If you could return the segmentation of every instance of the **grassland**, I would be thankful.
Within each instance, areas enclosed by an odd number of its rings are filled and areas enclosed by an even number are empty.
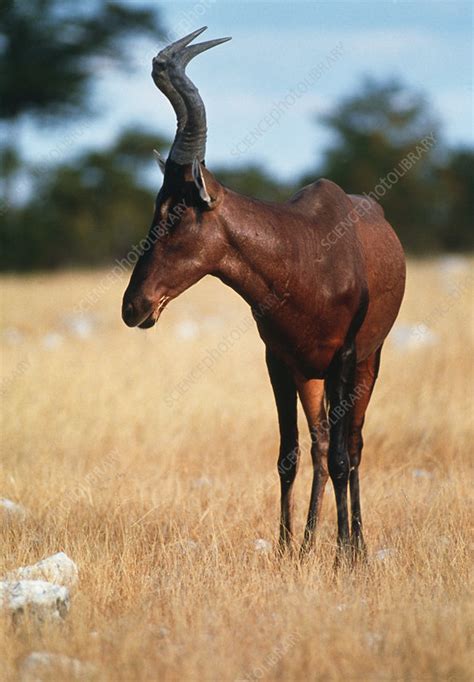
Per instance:
[[[3,278],[1,324],[2,462],[0,494],[24,505],[30,512],[24,521],[2,525],[0,573],[64,550],[80,567],[80,582],[64,625],[14,630],[3,620],[0,638],[0,680],[16,680],[22,659],[32,651],[58,652],[94,664],[100,681],[371,680],[472,680],[469,632],[472,621],[469,580],[469,526],[472,509],[472,274],[452,263],[410,263],[407,293],[399,321],[403,325],[427,324],[430,329],[401,327],[384,348],[380,378],[368,413],[362,469],[362,500],[370,562],[354,572],[333,573],[335,514],[332,490],[328,485],[317,547],[307,563],[279,559],[257,539],[274,542],[278,523],[277,428],[272,395],[264,367],[263,346],[250,322],[248,309],[232,291],[207,279],[172,304],[152,331],[129,330],[120,322],[120,299],[126,280],[97,288],[107,273],[87,272]],[[312,467],[306,444],[296,486],[297,531],[301,536],[309,494]],[[77,318],[77,305],[83,306],[85,316]],[[49,680],[65,679],[52,671]]]

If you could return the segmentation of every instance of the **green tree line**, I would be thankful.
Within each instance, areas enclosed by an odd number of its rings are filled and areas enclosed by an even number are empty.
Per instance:
[[[150,184],[153,147],[164,148],[170,143],[154,130],[124,129],[106,150],[88,149],[68,161],[59,159],[36,165],[29,164],[21,156],[20,138],[23,120],[52,121],[57,125],[86,114],[88,122],[98,115],[89,107],[97,60],[108,58],[126,65],[130,39],[138,34],[165,35],[159,13],[117,1],[92,0],[84,7],[72,0],[35,0],[25,3],[0,0],[0,122],[4,133],[0,148],[0,268],[4,270],[46,269],[76,265],[98,265],[122,257],[144,234],[150,222],[154,197]],[[233,189],[266,200],[284,201],[299,187],[323,176],[332,179],[350,193],[375,193],[408,251],[423,254],[439,251],[464,251],[473,249],[473,234],[470,223],[474,210],[474,155],[471,148],[448,149],[443,141],[442,129],[424,98],[397,81],[378,81],[368,78],[321,119],[331,141],[320,162],[292,184],[279,181],[270,172],[256,166],[212,168],[219,180]],[[161,182],[157,169],[156,187]]]

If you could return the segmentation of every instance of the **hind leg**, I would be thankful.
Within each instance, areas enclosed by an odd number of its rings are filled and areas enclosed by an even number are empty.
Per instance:
[[[328,478],[327,457],[329,441],[329,434],[327,426],[326,412],[324,404],[324,380],[297,380],[298,393],[305,413],[311,437],[311,454],[313,466],[313,477],[309,509],[303,543],[301,550],[302,554],[309,550],[313,543],[315,530],[319,519],[325,487]]]
[[[351,544],[354,558],[359,555],[365,555],[366,552],[362,529],[362,521],[360,499],[359,472],[363,443],[362,430],[366,412],[378,374],[380,362],[381,347],[364,361],[356,365],[354,389],[354,401],[348,444],[350,468],[349,481],[351,505]]]
[[[352,420],[352,410],[351,397],[355,386],[356,352],[354,341],[350,341],[343,346],[334,357],[325,380],[325,386],[329,403],[329,415],[330,429],[328,459],[328,468],[335,492],[337,515],[337,543],[336,566],[342,558],[347,557],[351,550],[347,491],[350,474],[350,462],[348,448],[348,439],[349,431]]]

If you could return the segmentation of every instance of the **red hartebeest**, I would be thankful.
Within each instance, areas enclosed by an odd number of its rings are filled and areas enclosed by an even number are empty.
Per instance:
[[[205,166],[206,110],[197,89],[184,71],[192,57],[230,38],[189,45],[204,27],[164,48],[154,59],[152,75],[156,85],[170,101],[177,116],[177,133],[167,161],[159,160],[165,177],[158,195],[147,245],[135,267],[123,301],[123,319],[129,327],[153,327],[166,304],[208,274],[216,276],[240,294],[252,308],[260,335],[266,346],[266,361],[277,407],[280,435],[278,467],[281,486],[280,541],[282,548],[292,544],[291,492],[298,466],[297,395],[303,406],[312,438],[313,483],[303,546],[308,549],[313,539],[328,473],[333,483],[337,507],[338,549],[364,552],[359,491],[359,466],[361,458],[364,416],[377,377],[383,343],[399,311],[405,285],[405,263],[401,245],[378,204],[366,198],[349,195],[331,181],[323,179],[305,187],[283,204],[262,202],[234,192],[220,184]],[[351,525],[349,529],[348,486],[351,500]]]

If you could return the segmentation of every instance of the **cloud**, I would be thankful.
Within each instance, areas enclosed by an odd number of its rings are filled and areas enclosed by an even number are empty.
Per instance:
[[[425,90],[446,123],[448,140],[458,141],[472,135],[469,78],[469,42],[441,26],[426,24],[389,26],[371,25],[370,17],[363,26],[325,24],[321,29],[303,18],[289,25],[281,24],[264,25],[250,21],[236,22],[232,32],[234,40],[199,57],[188,66],[191,77],[197,84],[206,104],[209,128],[209,161],[213,163],[231,162],[230,149],[262,120],[276,101],[283,97],[340,43],[344,49],[341,58],[285,114],[279,124],[273,127],[251,148],[243,161],[262,162],[289,176],[299,173],[312,164],[325,145],[323,131],[314,125],[314,114],[328,109],[343,96],[353,92],[364,73],[370,73],[382,78],[397,74],[410,85]],[[150,76],[152,58],[161,46],[155,41],[140,39],[133,45],[132,72],[121,72],[111,61],[101,62],[99,78],[95,90],[99,111],[101,106],[106,114],[93,123],[93,130],[81,139],[81,144],[107,142],[126,124],[146,125],[173,138],[175,130],[175,118],[171,106],[154,86]],[[27,135],[32,157],[47,145],[55,144],[54,137],[32,135]],[[219,28],[214,27],[211,38],[221,34]]]

